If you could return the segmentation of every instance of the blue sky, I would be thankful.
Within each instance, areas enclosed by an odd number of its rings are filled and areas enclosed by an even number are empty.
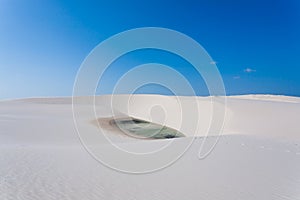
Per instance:
[[[98,43],[119,32],[134,28],[151,26],[170,28],[186,34],[198,41],[208,52],[215,61],[223,77],[227,94],[245,94],[252,93],[279,94],[300,96],[300,67],[299,63],[300,55],[300,4],[298,0],[246,1],[229,0],[223,1],[214,0],[208,1],[180,1],[163,1],[159,0],[145,1],[94,1],[18,0],[0,0],[0,99],[39,96],[72,96],[73,85],[77,71],[85,57]],[[134,63],[142,63],[152,61],[163,61],[158,51],[149,51],[142,54],[138,52],[119,62],[123,65],[127,63],[129,68]],[[186,65],[181,65],[181,70],[197,85],[197,77]],[[169,92],[159,87],[145,88],[143,92],[153,92],[167,94]],[[206,95],[206,91],[199,79],[200,86],[196,87],[198,95]],[[107,90],[103,93],[109,93],[113,80],[118,77],[112,77],[107,82]],[[175,59],[166,58],[166,63],[175,64],[181,62]]]

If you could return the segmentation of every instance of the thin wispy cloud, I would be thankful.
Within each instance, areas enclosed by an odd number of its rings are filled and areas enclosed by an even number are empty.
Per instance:
[[[243,72],[248,73],[252,73],[257,71],[255,69],[247,68],[243,70],[245,71]]]
[[[212,61],[211,60],[210,64],[214,65],[218,63],[216,61]]]
[[[245,73],[249,73],[248,74],[256,72],[256,70],[251,68],[246,68],[242,71]],[[232,79],[236,80],[241,79],[241,76],[239,75],[237,75],[232,77],[234,78]]]

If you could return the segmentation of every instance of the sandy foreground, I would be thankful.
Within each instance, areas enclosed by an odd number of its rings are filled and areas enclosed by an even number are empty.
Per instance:
[[[113,96],[100,96],[95,99],[95,112],[90,112],[91,101],[81,97],[76,100],[74,119],[72,109],[72,98],[34,98],[4,101],[0,102],[0,200],[23,199],[29,200],[72,199],[76,200],[117,199],[141,199],[145,200],[166,199],[203,199],[207,200],[230,199],[271,199],[300,200],[300,98],[268,95],[251,95],[227,97],[225,105],[221,97],[196,97],[199,110],[194,108],[195,97],[178,97],[153,95],[136,95],[130,98],[126,95]],[[135,151],[142,153],[153,151],[162,146],[168,146],[169,150],[175,152],[181,146],[195,136],[192,145],[176,162],[169,166],[151,173],[137,174],[123,173],[105,166],[89,153],[83,144],[91,145],[101,152],[110,152],[113,148],[110,142],[95,132],[105,132],[110,141],[129,151]],[[109,120],[113,113],[122,117],[128,116],[165,125],[173,129],[180,130],[186,137],[172,139],[148,140],[132,138],[123,134],[115,127],[110,125]],[[220,132],[210,130],[211,120],[219,111],[226,110]],[[205,139],[209,143],[219,142],[204,159],[199,159],[199,149]],[[120,158],[115,163],[132,169],[150,166],[147,162],[139,163]],[[157,152],[156,156],[163,160],[168,158]],[[197,123],[201,126],[195,131],[192,123]],[[195,119],[194,113],[200,111],[200,115]],[[96,121],[104,129],[100,130]],[[112,101],[114,110],[110,110]]]

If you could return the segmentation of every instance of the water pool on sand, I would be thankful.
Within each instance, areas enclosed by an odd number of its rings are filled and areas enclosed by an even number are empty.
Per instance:
[[[174,138],[185,137],[185,135],[178,131],[174,129],[161,125],[146,121],[129,117],[128,118],[112,119],[110,122],[111,125],[116,126],[123,132],[128,135],[132,137],[143,139],[167,139]]]

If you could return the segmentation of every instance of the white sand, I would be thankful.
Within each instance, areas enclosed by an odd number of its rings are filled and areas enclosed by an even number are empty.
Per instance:
[[[224,127],[220,141],[210,155],[204,160],[198,160],[198,151],[209,124],[209,120],[212,115],[211,99],[220,110],[225,107],[218,97],[197,97],[201,111],[200,122],[202,126],[195,135],[199,136],[188,151],[172,166],[154,173],[139,175],[125,174],[109,169],[98,162],[88,154],[81,144],[74,125],[72,110],[72,98],[41,98],[4,101],[0,102],[0,199],[6,200],[11,199],[42,200],[55,199],[85,199],[89,200],[104,199],[141,199],[145,200],[166,199],[204,199],[208,200],[225,199],[285,199],[300,200],[300,99],[293,97],[257,95],[227,97],[226,114]],[[168,127],[177,128],[181,121],[177,114],[180,110],[175,97],[148,95],[135,95],[129,104],[130,111],[126,110],[124,104],[129,96],[121,95],[114,97],[114,108],[124,114],[129,114],[134,117],[155,122],[165,123]],[[113,141],[131,149],[150,149],[158,145],[168,143],[170,140],[140,140],[114,134],[115,130],[112,128],[107,131]],[[86,135],[98,129],[91,121],[95,120],[85,111],[89,106],[85,104],[86,100],[82,98],[78,107],[80,114],[78,118],[79,128],[85,130]],[[102,96],[96,98],[96,112],[99,118],[106,118],[112,116],[109,108],[111,96]],[[194,110],[191,97],[178,97],[187,111]],[[153,109],[150,116],[148,109],[155,104],[163,105],[167,114],[167,119],[165,120],[160,109]],[[94,142],[104,151],[110,151],[106,141],[99,141]],[[172,141],[179,146],[189,138],[179,138]],[[188,137],[193,134],[193,129],[185,128],[185,133]],[[214,141],[215,137],[208,138]]]

